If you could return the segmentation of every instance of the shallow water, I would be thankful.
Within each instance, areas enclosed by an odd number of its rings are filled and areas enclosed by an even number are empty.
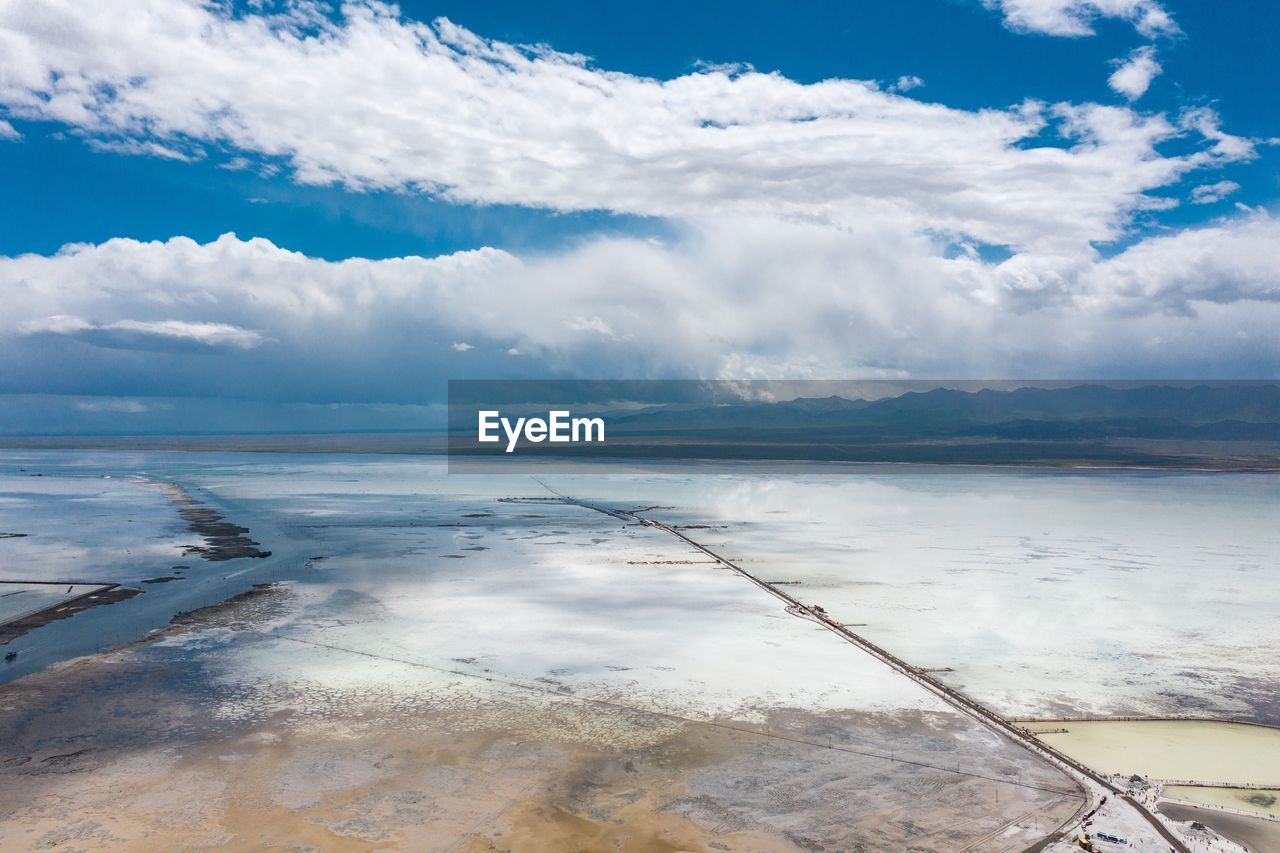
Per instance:
[[[1102,773],[1146,776],[1152,779],[1247,784],[1274,784],[1280,763],[1280,729],[1224,722],[1183,720],[1137,721],[1107,721],[1063,722],[1066,733],[1040,734],[1039,738]]]
[[[1220,806],[1280,819],[1280,791],[1275,790],[1209,787],[1175,786],[1165,786],[1162,793],[1164,797],[1182,801]]]
[[[185,552],[188,547],[204,544],[201,537],[189,531],[169,496],[149,483],[214,464],[209,456],[195,461],[180,453],[147,454],[87,451],[0,451],[0,533],[25,535],[0,537],[0,580],[117,583],[146,592],[127,601],[92,608],[28,632],[5,645],[6,659],[0,666],[0,682],[8,681],[56,662],[145,637],[149,631],[164,626],[178,612],[209,605],[248,589],[255,582],[282,578],[302,563],[295,549],[271,528],[270,517],[244,513],[234,521],[282,543],[281,551],[267,560],[245,559],[211,563]],[[215,494],[201,493],[195,485],[198,499],[227,514],[241,507],[226,508]]]
[[[938,677],[1011,715],[1200,713],[1280,722],[1280,621],[1280,476],[1243,474],[1165,474],[865,466],[832,473],[779,466],[716,476],[684,475],[632,483],[635,502],[670,504],[654,515],[677,524],[710,525],[689,533],[766,580],[800,581],[787,590],[826,611],[914,664],[943,670]],[[557,488],[590,490],[590,481],[559,478]]]
[[[200,540],[185,531],[168,498],[129,475],[128,461],[73,455],[35,455],[0,452],[0,533],[16,533],[25,535],[0,538],[0,579],[27,581],[139,582],[184,561],[182,547]]]
[[[49,661],[101,636],[138,637],[173,614],[268,579],[292,579],[309,615],[288,629],[303,637],[562,688],[635,696],[698,714],[764,704],[824,707],[911,707],[919,698],[829,635],[784,613],[778,602],[669,537],[575,507],[501,502],[500,498],[549,495],[532,475],[568,495],[621,507],[661,504],[654,517],[695,528],[687,532],[765,579],[802,582],[786,588],[917,665],[951,669],[939,677],[1011,714],[1202,712],[1280,721],[1276,666],[1280,521],[1280,478],[1270,476],[1073,472],[881,466],[673,464],[630,474],[586,463],[578,473],[531,463],[527,474],[450,476],[439,458],[315,454],[5,452],[0,461],[0,528],[40,535],[0,541],[0,560],[27,551],[51,577],[91,564],[94,579],[134,581],[167,571],[191,537],[161,494],[128,481],[131,474],[178,482],[275,552],[269,559],[193,565],[185,580],[150,588],[135,600],[90,611],[16,641],[41,652],[25,659]],[[249,664],[260,673],[320,671],[344,678],[321,653],[267,651]],[[40,469],[39,489],[20,478]],[[121,506],[133,523],[118,524]]]

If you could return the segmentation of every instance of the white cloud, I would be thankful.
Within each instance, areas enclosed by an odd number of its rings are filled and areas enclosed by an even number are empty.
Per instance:
[[[263,343],[263,337],[254,331],[223,323],[182,321],[176,320],[142,321],[126,319],[104,324],[88,322],[75,316],[54,315],[43,318],[33,318],[20,323],[16,330],[23,335],[51,335],[77,339],[97,346],[115,349],[152,350],[222,348],[251,349]]]
[[[617,238],[595,239],[570,250],[524,258],[490,249],[433,258],[326,261],[228,235],[203,245],[180,237],[160,244],[122,240],[68,247],[54,255],[0,259],[0,289],[16,296],[0,322],[0,391],[41,392],[66,373],[60,393],[108,393],[258,394],[267,399],[409,402],[425,400],[450,368],[437,359],[440,341],[473,341],[471,376],[504,376],[505,355],[521,355],[542,375],[660,377],[1003,376],[1256,376],[1280,371],[1280,273],[1274,261],[1280,223],[1261,214],[1145,241],[1109,259],[1022,255],[990,263],[892,223],[865,223],[855,229],[762,219],[704,221],[676,243]],[[179,349],[169,359],[138,359],[116,349],[68,349],[62,339],[158,314],[199,328],[253,329],[272,342],[251,352],[225,346],[205,356]],[[96,325],[74,318],[103,317]]]
[[[1280,221],[1259,213],[1237,220],[1145,240],[1117,256],[1096,265],[1085,278],[1079,299],[1082,304],[1122,310],[1126,313],[1151,315],[1162,312],[1193,316],[1208,305],[1231,306],[1253,305],[1247,310],[1258,310],[1258,303],[1280,304],[1280,266],[1276,264],[1280,235]],[[1263,333],[1262,339],[1273,353],[1280,353],[1280,332]],[[1240,316],[1240,332],[1252,325]]]
[[[10,122],[0,119],[0,140],[7,141],[16,141],[22,139],[22,135]]]
[[[1108,83],[1111,88],[1131,101],[1138,99],[1146,92],[1155,76],[1163,70],[1155,57],[1155,49],[1149,45],[1133,50],[1108,78]]]
[[[150,407],[138,400],[132,399],[109,399],[80,401],[74,404],[77,410],[83,412],[102,412],[136,414],[144,413],[150,411]]]
[[[900,92],[904,92],[924,86],[925,82],[921,77],[913,75],[905,75],[900,77],[889,87],[891,91]]]
[[[441,377],[440,349],[464,350],[473,375],[699,376],[713,377],[1270,375],[1280,371],[1280,307],[1274,251],[1280,226],[1257,214],[1142,242],[1105,261],[1094,244],[1131,235],[1137,215],[1178,202],[1150,194],[1202,169],[1253,157],[1253,142],[1224,132],[1214,112],[1200,108],[1172,118],[1119,106],[1028,103],[1005,109],[960,111],[845,79],[808,85],[741,67],[713,68],[665,82],[597,69],[578,56],[488,41],[444,21],[426,25],[399,20],[388,8],[354,2],[334,24],[295,4],[289,16],[227,15],[222,6],[183,0],[88,4],[43,0],[38,4],[0,4],[0,102],[16,116],[63,122],[96,143],[150,156],[200,157],[206,145],[237,168],[291,168],[297,180],[433,192],[456,201],[656,215],[678,220],[670,241],[607,237],[525,257],[490,248],[435,258],[319,261],[254,238],[68,245],[55,255],[0,258],[0,392],[215,395],[295,400],[418,402]],[[1049,32],[1083,28],[1098,15],[1123,17],[1149,32],[1164,31],[1155,3],[1005,1],[1011,25]],[[982,260],[991,244],[1012,249],[1003,263]],[[170,358],[136,358],[136,349],[164,349]]]
[[[1254,155],[1254,142],[1221,131],[1219,118],[1213,110],[1201,107],[1185,111],[1179,118],[1179,126],[1188,131],[1193,131],[1213,144],[1208,150],[1200,153],[1200,166],[1216,159],[1219,162],[1247,159]]]
[[[566,325],[570,330],[590,332],[608,338],[618,338],[617,334],[609,323],[598,316],[593,315],[589,317],[575,316],[567,321]]]
[[[1131,22],[1141,34],[1151,37],[1176,33],[1178,29],[1172,17],[1158,0],[982,0],[987,7],[999,9],[1003,13],[1007,25],[1016,31],[1040,33],[1058,36],[1085,36],[1094,34],[1093,23],[1097,18],[1115,18]]]
[[[1191,200],[1193,204],[1211,204],[1222,200],[1240,189],[1240,184],[1229,180],[1225,180],[1214,183],[1197,186],[1191,192]]]
[[[87,144],[93,149],[104,152],[131,155],[144,155],[185,162],[189,162],[200,157],[200,152],[193,154],[183,152],[171,147],[152,140],[122,139],[90,139]]]
[[[763,215],[849,226],[867,218],[895,220],[917,230],[962,235],[979,242],[1050,252],[1088,252],[1088,243],[1120,237],[1131,214],[1150,205],[1146,192],[1172,183],[1207,161],[1251,156],[1249,140],[1181,156],[1160,154],[1157,143],[1200,129],[1114,107],[1027,103],[1004,109],[956,110],[883,91],[873,82],[830,80],[808,85],[740,68],[703,70],[665,82],[594,68],[580,56],[490,41],[442,19],[430,25],[400,19],[393,8],[359,1],[345,5],[340,21],[328,21],[295,4],[290,16],[232,15],[221,5],[189,0],[84,3],[47,0],[0,5],[0,100],[13,115],[70,124],[100,145],[170,157],[196,157],[208,145],[260,162],[288,164],[297,180],[362,188],[410,188],[461,202],[620,212],[678,218]],[[1149,2],[1041,3],[1007,1],[1010,20],[1054,14],[1077,22],[1088,14],[1117,14],[1155,28],[1160,8]],[[1072,147],[1036,143],[1036,139],[1066,133]]]

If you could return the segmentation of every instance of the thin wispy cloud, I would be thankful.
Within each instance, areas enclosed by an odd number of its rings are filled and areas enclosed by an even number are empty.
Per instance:
[[[145,321],[124,319],[108,323],[93,323],[74,316],[56,315],[45,318],[26,320],[17,325],[16,331],[23,335],[49,335],[70,338],[105,348],[149,351],[218,349],[225,348],[248,350],[258,346],[265,341],[258,332],[223,323],[175,320]]]
[[[110,413],[139,414],[150,411],[155,407],[134,399],[120,399],[89,400],[76,402],[75,409],[79,411],[96,413],[103,412]]]
[[[1211,204],[1223,200],[1240,189],[1240,185],[1230,180],[1225,180],[1214,183],[1201,185],[1192,189],[1191,200],[1193,204]]]

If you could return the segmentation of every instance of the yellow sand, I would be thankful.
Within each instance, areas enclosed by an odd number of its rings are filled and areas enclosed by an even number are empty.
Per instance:
[[[1257,784],[1276,784],[1280,775],[1280,729],[1222,722],[1178,720],[1174,721],[1094,721],[1061,723],[1068,732],[1038,735],[1042,740],[1094,769],[1104,773],[1138,774],[1155,779]]]
[[[1163,793],[1165,797],[1182,801],[1227,807],[1280,818],[1280,791],[1272,790],[1229,788],[1214,788],[1179,786],[1165,786]],[[1275,800],[1269,805],[1265,805],[1265,799]],[[1252,803],[1251,798],[1260,800]]]

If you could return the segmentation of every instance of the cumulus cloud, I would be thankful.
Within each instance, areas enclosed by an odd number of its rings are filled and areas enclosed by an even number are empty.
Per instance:
[[[596,210],[677,218],[766,215],[847,225],[869,218],[891,218],[921,230],[957,234],[981,242],[1056,253],[1119,237],[1132,213],[1149,205],[1147,191],[1168,185],[1209,160],[1250,157],[1252,144],[1242,139],[1230,153],[1219,144],[1177,156],[1159,153],[1158,143],[1199,129],[1118,108],[1028,102],[1004,109],[958,110],[884,91],[876,83],[835,79],[808,85],[743,68],[708,68],[667,81],[596,69],[581,56],[488,40],[443,19],[427,24],[401,19],[393,7],[356,0],[329,19],[305,3],[290,4],[288,15],[234,14],[222,5],[186,0],[83,3],[47,0],[38,4],[0,4],[0,100],[14,116],[62,122],[106,146],[168,157],[198,157],[211,147],[254,159],[264,167],[285,164],[298,181],[364,188],[409,188],[465,203],[512,204],[562,210]],[[1120,15],[1156,29],[1161,9],[1152,2],[1054,3],[1005,0],[1010,21],[1082,22],[1094,14]]]
[[[492,249],[428,258],[327,261],[229,235],[202,245],[183,238],[151,243],[120,239],[67,247],[56,255],[0,258],[0,288],[16,295],[0,323],[0,391],[86,393],[109,386],[113,394],[260,395],[265,399],[426,402],[435,394],[430,382],[458,377],[456,365],[440,357],[462,339],[473,342],[468,376],[506,376],[514,354],[536,375],[762,378],[856,376],[1255,376],[1280,370],[1280,275],[1274,262],[1280,223],[1259,214],[1141,242],[1111,258],[1066,261],[1023,255],[992,263],[891,223],[865,223],[856,229],[764,219],[702,222],[675,243],[618,237],[598,238],[564,252],[523,258]],[[168,359],[138,359],[116,348],[74,353],[56,342],[94,330],[137,327],[111,316],[134,318],[161,312],[188,328],[257,329],[272,342],[253,351],[224,346],[213,356],[177,351]],[[74,318],[105,317],[97,326]]]
[[[1144,46],[1133,51],[1118,66],[1108,79],[1109,86],[1130,101],[1136,100],[1146,92],[1155,76],[1163,70],[1155,57],[1155,50],[1150,46]]]
[[[22,138],[21,134],[10,122],[0,119],[0,140],[7,141],[16,141]]]
[[[1204,169],[1254,157],[1254,142],[1228,133],[1208,108],[1167,117],[1113,105],[1025,103],[1002,109],[958,110],[850,79],[803,84],[741,66],[708,68],[665,82],[604,70],[575,55],[487,40],[447,22],[407,22],[389,7],[354,1],[331,19],[303,2],[271,16],[191,0],[87,4],[48,0],[37,4],[0,4],[0,102],[13,116],[62,122],[97,145],[144,156],[225,158],[230,169],[289,170],[295,181],[426,192],[459,202],[643,214],[673,219],[668,241],[602,236],[523,257],[490,247],[433,258],[319,260],[257,238],[73,244],[54,254],[0,258],[0,393],[253,396],[272,401],[419,404],[463,361],[470,376],[718,377],[1258,376],[1280,371],[1275,222],[1260,213],[1143,241],[1107,259],[1097,245],[1131,235],[1138,215],[1178,203],[1160,190]],[[1081,35],[1099,15],[1121,17],[1153,35],[1173,26],[1155,2],[1004,0],[1011,27]]]
[[[1211,204],[1222,200],[1240,189],[1240,184],[1229,180],[1225,180],[1214,183],[1197,186],[1191,192],[1191,200],[1193,204]]]
[[[1276,246],[1280,244],[1280,221],[1259,212],[1242,219],[1146,240],[1091,269],[1084,282],[1081,304],[1149,315],[1160,311],[1193,317],[1208,305],[1233,306],[1250,303],[1280,304],[1280,271],[1276,264]],[[1280,348],[1280,333],[1263,338],[1274,353]],[[1241,316],[1241,330],[1249,326]]]
[[[904,92],[924,86],[925,82],[921,77],[913,75],[905,75],[899,77],[890,87],[891,90],[897,92]]]
[[[105,324],[89,322],[74,316],[55,315],[22,322],[16,329],[22,335],[49,335],[71,338],[104,348],[151,351],[184,350],[251,349],[263,343],[263,337],[254,331],[223,323],[169,320],[153,321],[121,320]]]
[[[1093,22],[1100,18],[1115,18],[1131,22],[1140,33],[1149,37],[1176,33],[1178,29],[1171,15],[1158,0],[982,0],[987,7],[999,9],[1003,13],[1007,26],[1017,31],[1039,33],[1058,36],[1085,36],[1094,34]]]

